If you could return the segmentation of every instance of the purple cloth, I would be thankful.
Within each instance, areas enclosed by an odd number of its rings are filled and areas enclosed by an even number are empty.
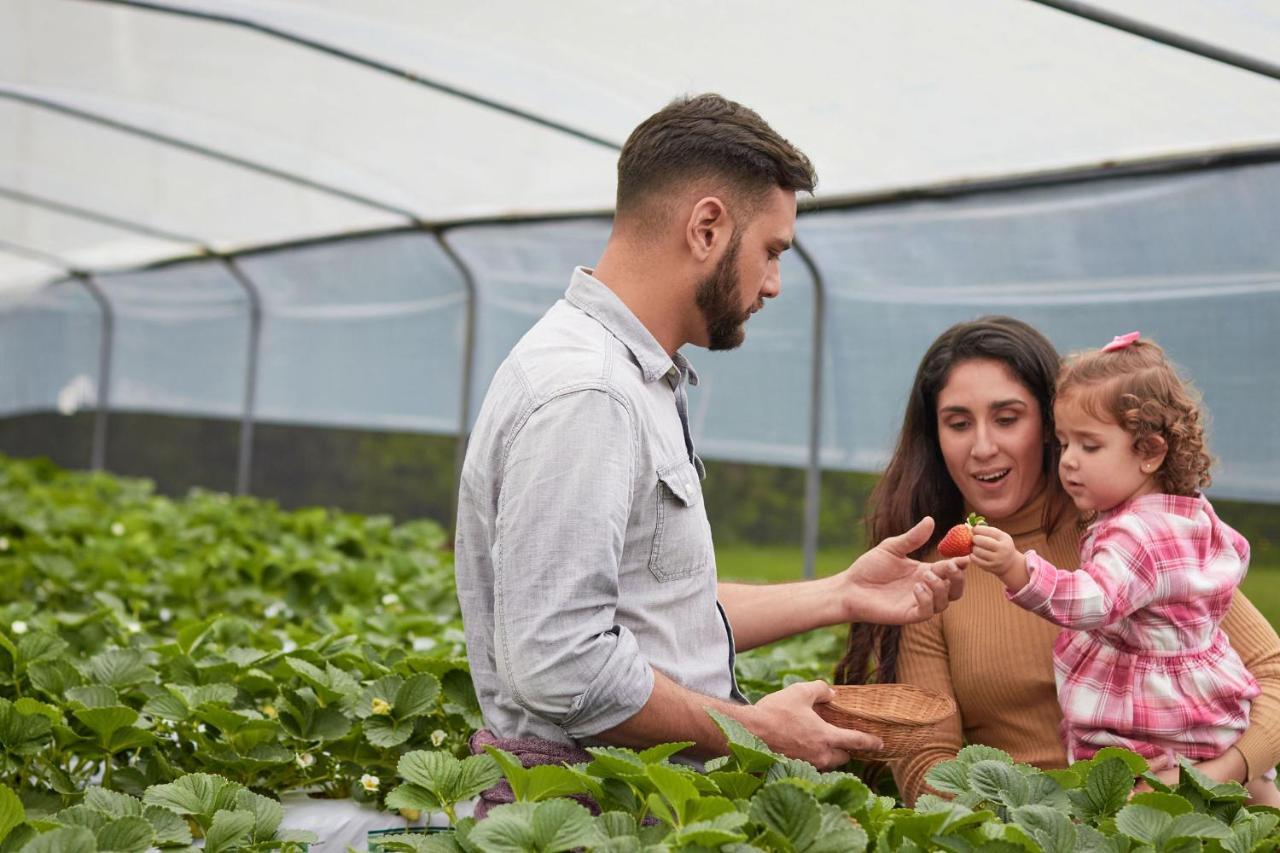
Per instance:
[[[489,729],[479,729],[470,738],[470,749],[473,754],[483,754],[485,746],[492,746],[514,755],[526,769],[537,766],[588,763],[593,757],[579,746],[538,738],[498,738]],[[504,777],[498,784],[482,792],[474,812],[477,821],[483,819],[494,806],[515,802],[515,797],[508,782]],[[601,812],[598,804],[588,795],[576,795],[571,797],[584,805],[596,816]]]

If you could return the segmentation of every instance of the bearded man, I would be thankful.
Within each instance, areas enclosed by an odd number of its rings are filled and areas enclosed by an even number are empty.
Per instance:
[[[924,565],[904,556],[928,541],[930,520],[868,552],[835,577],[780,585],[719,584],[700,483],[705,474],[689,429],[686,387],[698,382],[682,346],[730,349],[742,344],[748,318],[780,293],[780,257],[793,244],[798,192],[812,192],[816,179],[810,161],[748,108],[714,94],[676,100],[635,128],[619,156],[616,212],[610,239],[595,269],[576,268],[565,294],[515,346],[492,380],[472,436],[461,480],[456,545],[457,583],[472,674],[485,722],[472,747],[497,741],[528,761],[580,758],[582,745],[607,744],[644,748],[661,742],[692,741],[685,755],[695,760],[726,752],[725,740],[705,709],[733,717],[779,752],[827,769],[848,761],[848,751],[879,748],[878,738],[829,725],[813,709],[834,694],[823,681],[795,684],[748,705],[734,681],[734,653],[817,627],[852,622],[899,624],[926,619],[961,593],[960,567],[953,561]]]

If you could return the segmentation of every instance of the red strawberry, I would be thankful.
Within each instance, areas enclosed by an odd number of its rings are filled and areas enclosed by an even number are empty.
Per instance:
[[[970,512],[966,522],[956,525],[949,530],[939,544],[938,548],[940,555],[946,558],[951,558],[969,555],[972,550],[972,528],[977,525],[985,524],[985,518]]]

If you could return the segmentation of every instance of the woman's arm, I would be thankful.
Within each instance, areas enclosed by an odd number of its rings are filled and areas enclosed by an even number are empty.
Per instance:
[[[1261,695],[1255,699],[1251,707],[1249,727],[1234,748],[1245,758],[1245,776],[1236,781],[1248,781],[1280,763],[1280,637],[1259,610],[1238,590],[1221,625],[1233,647],[1262,689]]]
[[[949,657],[940,616],[935,616],[929,620],[902,628],[897,668],[899,682],[912,684],[955,698],[948,662]],[[889,763],[903,800],[909,806],[913,806],[920,794],[933,792],[925,783],[925,775],[938,763],[955,758],[963,744],[960,715],[958,710],[954,715],[935,726],[924,746],[911,756]]]

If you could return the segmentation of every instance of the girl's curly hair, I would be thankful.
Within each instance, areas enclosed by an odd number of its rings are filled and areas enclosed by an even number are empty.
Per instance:
[[[1156,475],[1161,491],[1171,495],[1190,496],[1211,484],[1210,468],[1212,463],[1205,441],[1205,415],[1199,393],[1166,357],[1162,348],[1152,341],[1140,339],[1127,347],[1110,352],[1093,350],[1071,355],[1064,363],[1058,379],[1056,399],[1069,397],[1093,417],[1118,424],[1133,436],[1133,451],[1143,455],[1159,453],[1162,440],[1168,452]]]

